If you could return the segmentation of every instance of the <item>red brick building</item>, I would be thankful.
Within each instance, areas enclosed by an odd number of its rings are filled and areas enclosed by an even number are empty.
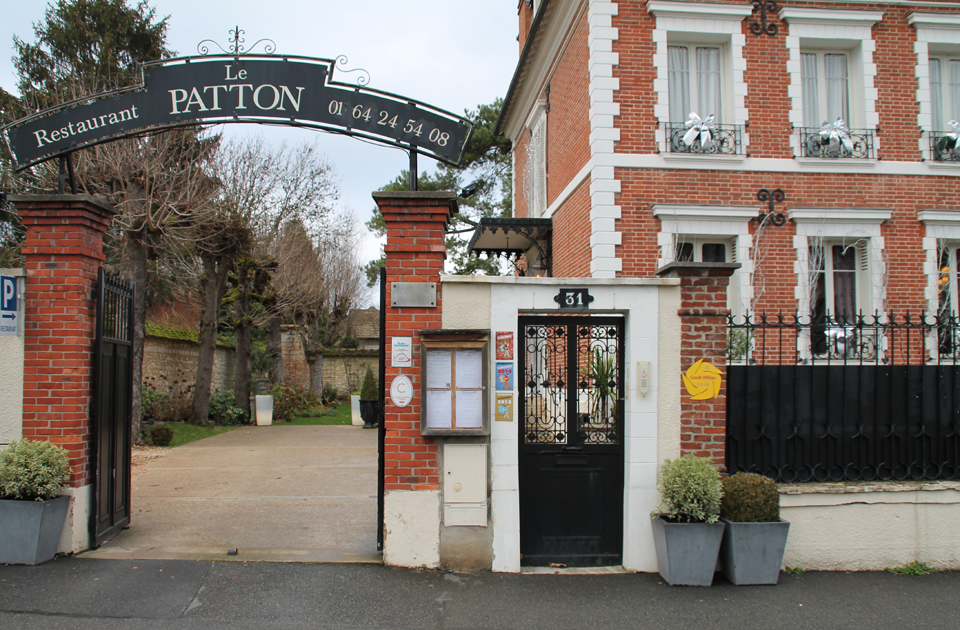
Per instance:
[[[514,141],[515,217],[551,219],[550,272],[552,276],[610,278],[652,277],[657,269],[674,260],[736,262],[742,266],[732,280],[727,303],[736,315],[764,311],[851,317],[857,313],[956,310],[957,246],[960,241],[960,150],[954,151],[960,108],[960,4],[953,2],[790,2],[754,8],[749,2],[570,0],[519,1],[521,57],[499,122],[499,131]],[[712,119],[706,133],[698,133],[693,116]]]

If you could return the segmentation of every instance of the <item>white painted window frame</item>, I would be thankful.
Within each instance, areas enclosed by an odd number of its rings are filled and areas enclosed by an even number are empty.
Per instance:
[[[753,243],[749,227],[750,221],[759,215],[755,206],[731,206],[655,204],[652,212],[661,222],[661,229],[658,235],[659,258],[657,262],[658,268],[675,261],[676,255],[677,237],[685,237],[702,240],[711,237],[730,242],[733,246],[730,253],[733,260],[741,264],[741,268],[735,272],[730,281],[735,290],[728,292],[728,306],[734,315],[745,314],[753,298],[753,265],[751,254]]]
[[[698,2],[681,2],[670,0],[650,0],[647,4],[647,11],[656,17],[656,27],[651,35],[657,48],[652,60],[657,70],[657,77],[654,81],[654,91],[658,94],[654,111],[659,123],[656,133],[656,141],[662,152],[667,153],[666,125],[670,120],[668,64],[668,53],[667,48],[669,44],[694,44],[721,45],[721,79],[724,83],[723,92],[724,120],[726,124],[747,125],[748,113],[745,103],[748,88],[743,78],[746,67],[743,51],[746,41],[742,26],[742,21],[753,12],[752,6]],[[743,136],[743,149],[745,154],[749,145],[749,135],[745,132]],[[710,113],[696,112],[704,118]],[[697,160],[706,156],[696,155]]]
[[[914,49],[917,57],[915,70],[917,81],[916,97],[919,107],[917,122],[921,130],[919,149],[924,160],[939,166],[956,169],[960,164],[955,162],[934,162],[930,139],[930,133],[943,130],[933,129],[930,82],[929,58],[933,50],[933,57],[945,52],[953,53],[960,52],[960,14],[913,12],[907,16],[907,22],[915,28],[917,33]]]
[[[876,107],[878,91],[874,84],[877,71],[873,58],[876,44],[872,37],[872,26],[882,19],[883,11],[867,10],[838,10],[819,7],[815,8],[785,7],[779,11],[780,18],[789,24],[789,34],[784,40],[789,53],[787,68],[790,78],[789,93],[791,100],[790,121],[795,128],[804,127],[802,81],[801,52],[807,49],[833,49],[848,52],[849,96],[851,120],[845,122],[849,128],[875,130],[879,124],[879,116]],[[800,133],[795,133],[790,137],[795,157],[801,157]],[[874,151],[879,149],[879,138],[874,136]]]
[[[547,188],[547,147],[548,135],[545,103],[540,101],[531,114],[528,126],[530,134],[527,157],[527,175],[528,181],[527,192],[528,216],[532,218],[545,217],[548,205]]]

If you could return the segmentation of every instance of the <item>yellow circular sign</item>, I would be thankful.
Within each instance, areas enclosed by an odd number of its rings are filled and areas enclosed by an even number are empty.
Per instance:
[[[691,366],[683,376],[683,381],[688,392],[694,400],[705,400],[714,398],[719,395],[722,379],[722,371],[714,366],[705,362],[701,359]]]

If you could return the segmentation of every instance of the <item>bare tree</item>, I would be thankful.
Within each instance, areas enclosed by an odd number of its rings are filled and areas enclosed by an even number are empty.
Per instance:
[[[285,222],[295,219],[306,225],[320,225],[331,212],[339,193],[333,167],[314,145],[304,144],[292,150],[284,144],[274,151],[258,137],[225,143],[218,153],[213,172],[220,186],[217,198],[217,218],[209,225],[197,225],[196,242],[203,265],[203,312],[201,318],[197,379],[194,391],[193,422],[205,422],[208,414],[218,316],[227,286],[228,273],[239,268],[238,281],[239,305],[243,310],[237,319],[237,364],[248,368],[240,371],[234,385],[237,405],[249,410],[249,368],[250,340],[249,295],[259,267],[269,263],[257,255],[263,244],[275,240]]]

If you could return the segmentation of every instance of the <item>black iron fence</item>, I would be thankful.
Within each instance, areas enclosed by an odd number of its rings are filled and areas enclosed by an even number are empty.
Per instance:
[[[762,473],[780,482],[823,482],[889,480],[960,480],[960,366],[958,362],[958,322],[955,317],[892,315],[860,316],[845,322],[784,315],[730,318],[728,329],[727,402],[727,468],[731,474],[739,470]]]

